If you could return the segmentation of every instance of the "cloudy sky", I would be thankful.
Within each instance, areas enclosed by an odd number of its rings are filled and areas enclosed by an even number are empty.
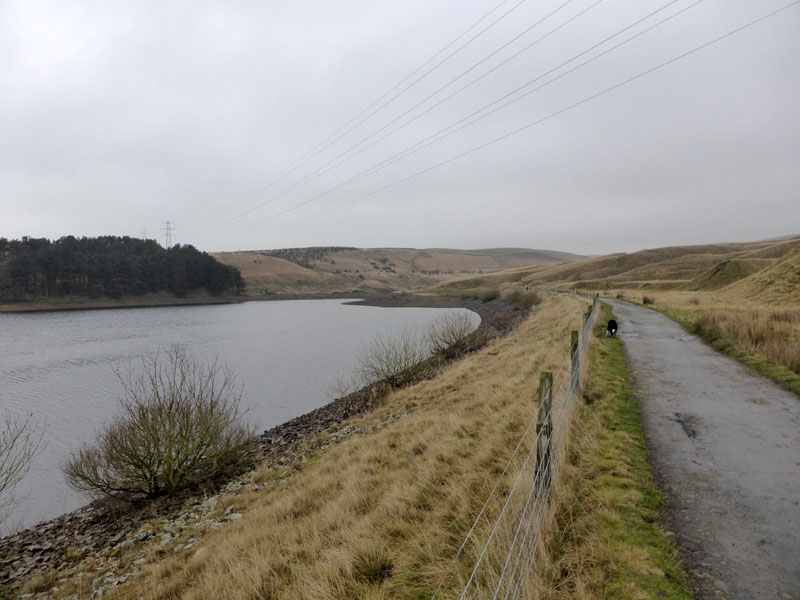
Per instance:
[[[757,22],[792,0],[436,0],[94,1],[0,0],[0,238],[115,234],[164,239],[164,223],[169,219],[175,241],[210,251],[319,245],[442,247],[524,246],[594,254],[690,243],[757,240],[800,232],[800,3]]]

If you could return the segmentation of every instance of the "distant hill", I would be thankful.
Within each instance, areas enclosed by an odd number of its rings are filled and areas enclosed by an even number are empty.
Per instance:
[[[207,253],[201,252],[189,245],[177,245],[165,250],[154,240],[108,236],[93,238],[67,236],[55,241],[25,237],[20,240],[0,239],[0,302],[15,302],[45,299],[80,298],[116,298],[166,292],[178,297],[199,290],[215,295],[240,292],[243,288],[242,276],[236,269],[220,263]]]
[[[752,275],[728,286],[725,291],[732,296],[774,304],[792,304],[800,307],[800,244],[769,266],[758,271]]]
[[[800,237],[747,243],[713,244],[649,249],[627,254],[616,254],[556,264],[530,266],[479,277],[464,277],[437,285],[437,291],[448,294],[468,294],[475,290],[490,287],[501,289],[514,286],[547,287],[563,289],[613,290],[618,289],[706,291],[724,290],[726,294],[735,294],[765,301],[790,302],[800,290]]]
[[[380,293],[426,289],[438,283],[469,274],[491,273],[511,268],[575,260],[582,258],[578,255],[563,252],[518,248],[502,248],[475,250],[392,248],[310,247],[252,251],[228,252],[213,254],[220,262],[237,268],[245,279],[247,293],[307,294],[324,293]]]

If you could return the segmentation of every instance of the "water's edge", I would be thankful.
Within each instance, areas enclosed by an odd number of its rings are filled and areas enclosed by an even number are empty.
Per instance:
[[[214,491],[208,488],[203,490],[193,490],[175,498],[161,498],[141,506],[111,506],[104,502],[95,501],[81,508],[14,533],[0,539],[0,588],[20,582],[36,573],[62,568],[67,549],[80,549],[81,553],[97,552],[138,529],[146,522],[176,514],[186,503]],[[316,409],[267,430],[255,437],[254,460],[261,462],[279,462],[292,454],[299,442],[307,443],[321,434],[335,429],[348,419],[368,412],[379,405],[386,392],[374,384],[345,397],[336,399]],[[499,299],[490,302],[407,296],[401,298],[373,296],[352,302],[360,305],[402,307],[460,307],[476,312],[481,318],[480,328],[491,336],[505,333],[527,316],[528,312]]]
[[[334,292],[330,293],[298,294],[265,294],[261,295],[213,296],[200,295],[181,298],[173,297],[129,297],[116,300],[110,298],[92,299],[44,299],[21,302],[0,302],[0,313],[39,313],[96,310],[108,310],[138,308],[159,308],[235,304],[246,302],[308,300],[336,300],[361,298],[345,304],[381,307],[430,307],[439,308],[462,307],[463,303],[454,298],[416,295],[404,293],[394,294],[366,294],[354,292]]]

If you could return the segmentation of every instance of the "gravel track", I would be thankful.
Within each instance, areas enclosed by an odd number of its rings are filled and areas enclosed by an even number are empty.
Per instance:
[[[639,400],[645,432],[659,483],[667,501],[669,525],[676,536],[679,551],[691,573],[691,583],[696,598],[800,600],[800,398],[714,350],[660,313],[624,302],[610,301],[617,319],[635,392]]]

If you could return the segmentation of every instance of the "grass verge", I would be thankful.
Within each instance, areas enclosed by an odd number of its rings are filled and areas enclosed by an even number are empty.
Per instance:
[[[604,338],[604,327],[598,325],[591,345],[588,376],[584,391],[586,405],[581,408],[557,498],[556,532],[549,541],[550,566],[547,598],[576,600],[605,598],[664,598],[678,600],[691,598],[684,571],[680,565],[671,539],[662,528],[660,516],[662,501],[654,482],[636,400],[628,382],[622,344],[617,338]],[[597,323],[605,324],[612,315],[608,306],[604,304]]]
[[[796,323],[800,323],[800,311],[794,310],[758,311],[754,310],[742,311],[720,309],[700,310],[687,308],[659,307],[655,309],[680,324],[689,332],[698,336],[714,348],[751,368],[763,376],[800,395],[800,375],[797,371],[800,364],[800,343]]]

